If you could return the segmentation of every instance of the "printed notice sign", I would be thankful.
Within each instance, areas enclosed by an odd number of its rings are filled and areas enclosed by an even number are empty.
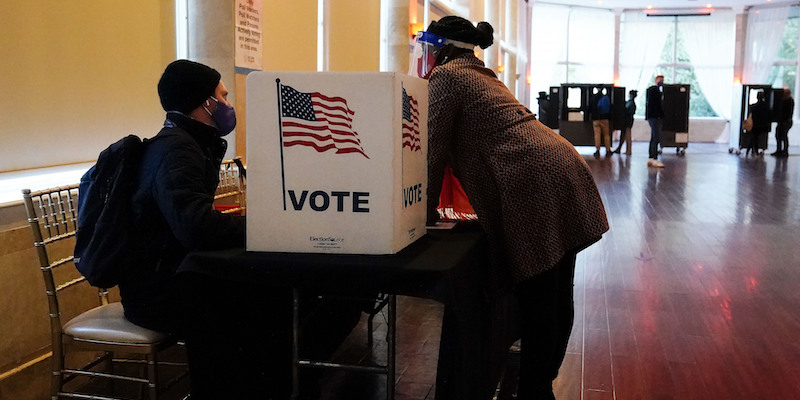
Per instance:
[[[262,70],[262,0],[236,0],[235,21],[235,66],[245,68]]]

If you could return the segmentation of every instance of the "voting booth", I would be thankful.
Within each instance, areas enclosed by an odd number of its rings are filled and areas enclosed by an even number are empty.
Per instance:
[[[252,72],[247,77],[247,113],[248,213],[246,247],[248,251],[355,254],[395,254],[425,234],[427,170],[427,81],[402,74],[389,72]]]
[[[749,148],[753,136],[745,133],[744,122],[749,115],[749,108],[757,102],[757,94],[762,91],[771,111],[771,122],[778,122],[779,116],[779,111],[778,106],[783,95],[783,90],[764,84],[736,84],[733,88],[733,95],[732,114],[730,122],[729,153],[741,154],[741,150]],[[767,149],[770,130],[759,137],[758,149],[763,150]]]
[[[550,87],[548,92],[541,91],[537,99],[539,108],[538,109],[538,114],[537,119],[543,124],[554,130],[559,128],[559,95],[560,87]]]
[[[662,86],[663,96],[663,103],[664,114],[662,122],[661,148],[675,147],[678,155],[684,155],[689,142],[689,108],[691,87],[687,84],[665,84]]]
[[[594,133],[591,115],[592,102],[596,100],[597,91],[604,89],[609,97],[611,104],[610,131],[622,129],[624,122],[625,87],[617,87],[612,84],[577,84],[568,83],[561,85],[557,98],[559,119],[558,124],[559,134],[575,146],[594,146]]]

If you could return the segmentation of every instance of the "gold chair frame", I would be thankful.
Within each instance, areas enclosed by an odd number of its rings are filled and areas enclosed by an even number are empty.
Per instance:
[[[214,199],[214,205],[229,206],[220,212],[228,214],[233,213],[244,215],[246,211],[246,191],[245,168],[241,162],[240,158],[236,158],[222,161],[219,173],[219,182]]]
[[[126,320],[120,303],[109,303],[107,289],[98,288],[99,304],[95,307],[80,313],[64,323],[58,295],[66,290],[88,282],[75,270],[72,253],[74,243],[67,243],[75,237],[77,230],[77,212],[78,184],[31,192],[28,188],[22,191],[25,206],[44,280],[49,310],[52,350],[51,399],[72,398],[114,400],[119,398],[84,393],[64,391],[64,385],[75,377],[108,378],[142,384],[141,391],[146,387],[148,399],[153,400],[188,374],[187,370],[159,388],[158,365],[169,365],[186,367],[184,363],[158,362],[158,352],[176,344],[176,339],[170,335],[139,327]],[[66,368],[65,363],[66,351],[72,349],[104,353],[81,368]],[[113,366],[115,362],[121,363],[132,362],[146,367],[146,378],[113,374]],[[114,359],[114,352],[144,356],[144,360]],[[102,365],[112,372],[94,370],[95,366]]]

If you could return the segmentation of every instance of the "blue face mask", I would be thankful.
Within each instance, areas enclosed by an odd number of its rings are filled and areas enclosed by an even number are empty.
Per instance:
[[[207,108],[203,107],[209,114],[216,125],[218,129],[218,133],[220,137],[227,135],[235,128],[237,122],[234,108],[227,105],[219,101],[215,97],[211,96],[210,98],[217,102],[217,107],[213,113],[209,112]]]
[[[663,83],[664,82],[661,81],[657,82],[657,86],[659,86],[659,87],[663,85]]]

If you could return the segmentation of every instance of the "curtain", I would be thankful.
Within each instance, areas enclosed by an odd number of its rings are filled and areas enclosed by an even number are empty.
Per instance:
[[[619,63],[619,71],[620,85],[629,89],[635,89],[641,92],[654,83],[650,80],[660,59],[669,32],[673,27],[672,18],[648,17],[641,11],[623,12],[620,30]]]
[[[719,116],[727,120],[731,119],[731,103],[735,46],[735,14],[731,11],[715,11],[710,17],[688,17],[679,19],[678,31],[690,59],[699,87],[709,104]]]
[[[542,91],[549,92],[549,86],[559,86],[566,79],[563,62],[566,58],[567,40],[567,31],[569,12],[569,8],[561,6],[540,5],[535,3],[532,8],[531,39],[531,94]]]
[[[613,11],[596,9],[575,7],[571,9],[569,21],[569,60],[570,64],[569,83],[613,83],[614,77],[614,44],[615,20]]]
[[[742,83],[747,84],[763,84],[767,79],[781,45],[786,22],[791,7],[787,7],[752,8],[748,11],[747,22],[747,28]]]

